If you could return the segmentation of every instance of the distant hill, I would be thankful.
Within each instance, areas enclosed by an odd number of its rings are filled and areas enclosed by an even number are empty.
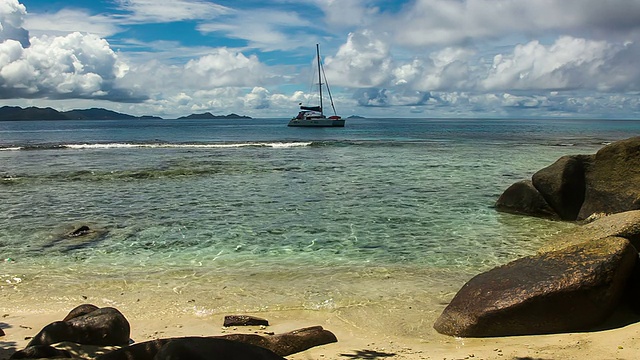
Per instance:
[[[365,119],[365,117],[357,115],[352,115],[347,118],[349,119]]]
[[[214,115],[209,112],[204,112],[206,113],[198,114],[193,114],[186,116],[178,118],[179,120],[182,119],[251,119],[251,117],[238,115],[238,114],[233,113],[226,115]]]
[[[41,108],[31,107],[23,109],[19,107],[13,107],[5,106],[0,109],[0,120],[31,120],[35,119],[52,120],[63,120],[68,119],[68,117],[54,109],[50,108]]]
[[[109,110],[98,108],[91,108],[93,109],[79,110],[74,110],[63,112],[69,119],[78,120],[109,120],[132,119],[162,119],[158,117],[146,116],[138,117],[126,114],[116,112]]]
[[[45,108],[30,107],[26,108],[5,106],[0,108],[0,120],[109,120],[132,119],[162,119],[158,117],[146,116],[138,117],[99,108],[95,108],[82,110],[73,110],[64,112],[60,112],[49,107]]]

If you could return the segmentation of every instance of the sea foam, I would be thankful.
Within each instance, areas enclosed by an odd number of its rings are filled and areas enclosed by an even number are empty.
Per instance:
[[[67,144],[62,146],[71,149],[101,149],[132,148],[178,148],[185,149],[192,148],[196,149],[219,148],[230,148],[253,147],[284,148],[304,147],[309,146],[313,143],[311,142],[252,142],[248,143],[216,144],[182,144],[160,143],[153,143],[149,144],[141,143],[116,143],[94,144]]]

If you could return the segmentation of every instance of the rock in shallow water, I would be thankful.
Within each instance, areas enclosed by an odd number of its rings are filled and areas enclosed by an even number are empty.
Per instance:
[[[496,202],[495,206],[497,210],[510,213],[535,216],[539,217],[555,219],[559,218],[557,214],[550,206],[543,197],[533,185],[531,180],[523,180],[512,185],[502,194]]]
[[[585,167],[593,160],[593,156],[585,155],[576,155],[572,156],[563,156],[552,165],[535,173],[532,178],[532,184],[540,193],[546,201],[562,220],[567,220],[572,221],[576,219],[584,201],[585,191]]]
[[[531,184],[527,181],[514,184],[505,191],[496,203],[496,210],[541,217],[550,217],[549,210],[551,208],[551,216],[570,221],[588,219],[592,214],[601,213],[611,214],[640,209],[640,147],[640,136],[615,142],[602,148],[595,155],[574,155],[562,157],[553,164],[537,172],[533,175]],[[541,207],[541,198],[545,200]]]

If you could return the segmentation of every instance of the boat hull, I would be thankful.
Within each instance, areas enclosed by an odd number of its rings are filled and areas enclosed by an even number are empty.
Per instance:
[[[316,118],[314,119],[299,119],[295,118],[290,120],[287,126],[296,127],[345,127],[345,120],[343,119]]]

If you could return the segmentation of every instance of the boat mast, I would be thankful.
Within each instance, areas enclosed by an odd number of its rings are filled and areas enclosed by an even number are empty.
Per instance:
[[[319,44],[316,44],[317,52],[317,63],[318,69],[319,87],[320,105],[321,115],[324,115],[323,103],[322,84],[321,68],[319,48]]]

